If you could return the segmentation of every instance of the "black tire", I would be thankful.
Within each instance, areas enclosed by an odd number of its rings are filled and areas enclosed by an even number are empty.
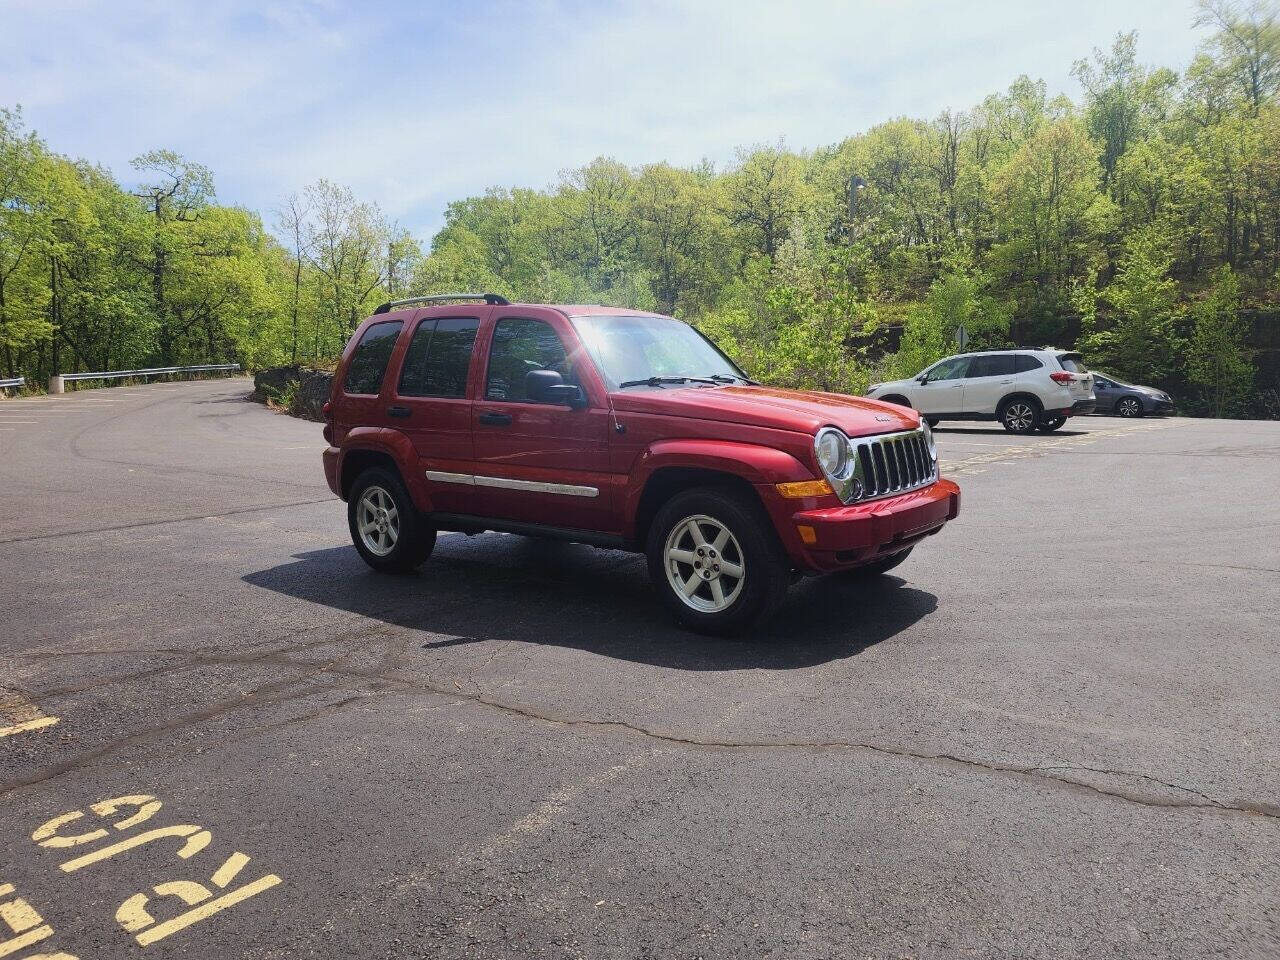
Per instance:
[[[381,572],[403,573],[411,571],[427,559],[435,545],[436,531],[425,521],[414,505],[398,474],[384,467],[371,467],[360,474],[352,486],[348,501],[348,521],[353,543],[361,556],[370,567]],[[369,517],[361,515],[367,503],[371,513],[378,513],[381,506],[388,500],[394,505],[395,515],[390,515],[389,508],[378,517],[381,526],[364,535],[361,531],[361,523]]]
[[[701,633],[720,636],[738,634],[769,615],[783,602],[789,582],[790,564],[761,505],[751,497],[733,490],[709,487],[692,489],[677,495],[661,506],[649,529],[646,551],[651,582],[676,620],[687,628]],[[677,590],[673,580],[694,585],[689,599]],[[730,534],[717,551],[713,549],[721,531]],[[668,558],[668,548],[686,555],[687,559]],[[731,566],[743,571],[739,578],[728,572]]]
[[[1038,427],[1039,432],[1049,433],[1057,430],[1065,424],[1067,418],[1062,416],[1058,416],[1047,419],[1041,421]]]
[[[1002,403],[998,412],[998,418],[1006,430],[1011,433],[1022,435],[1034,433],[1040,422],[1042,409],[1037,401],[1028,397],[1018,396],[1006,400]]]
[[[913,551],[914,547],[907,549],[862,566],[857,567],[846,571],[842,571],[840,575],[851,579],[863,579],[881,575],[895,568],[905,561]]]
[[[936,417],[926,417],[925,419],[931,429],[935,427],[940,423],[940,419]]]
[[[1138,418],[1143,416],[1145,412],[1142,402],[1133,396],[1121,398],[1116,404],[1115,409],[1116,415],[1126,418]]]

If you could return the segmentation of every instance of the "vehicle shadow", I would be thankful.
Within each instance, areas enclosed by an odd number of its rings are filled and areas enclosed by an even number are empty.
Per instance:
[[[297,554],[290,562],[243,576],[248,584],[395,625],[444,635],[421,645],[428,650],[493,640],[563,646],[624,660],[691,671],[801,668],[854,656],[901,633],[937,609],[937,598],[891,575],[851,581],[838,577],[808,578],[794,585],[782,610],[768,623],[745,637],[730,640],[697,635],[674,626],[649,583],[644,559],[633,554],[498,534],[442,536],[431,559],[415,574],[394,577],[370,571],[350,545]]]

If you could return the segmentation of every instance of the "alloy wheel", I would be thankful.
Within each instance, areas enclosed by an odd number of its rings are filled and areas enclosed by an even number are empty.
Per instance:
[[[1118,407],[1119,414],[1124,417],[1135,417],[1140,415],[1141,411],[1141,404],[1135,399],[1131,397],[1122,400]]]
[[[712,517],[700,514],[688,517],[674,525],[666,541],[663,554],[668,582],[677,597],[694,610],[704,613],[717,613],[730,607],[741,593],[745,580],[745,559],[738,541],[725,525]]]
[[[363,544],[370,552],[379,557],[384,557],[390,554],[399,540],[401,529],[399,512],[390,493],[381,486],[373,485],[364,490],[357,507],[357,525]]]
[[[1035,421],[1035,410],[1027,403],[1023,401],[1016,401],[1007,407],[1004,416],[1005,423],[1013,432],[1025,432],[1031,429]]]

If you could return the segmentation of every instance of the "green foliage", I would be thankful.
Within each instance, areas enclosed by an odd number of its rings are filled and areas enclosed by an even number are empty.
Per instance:
[[[742,150],[726,169],[652,162],[634,168],[606,156],[565,172],[546,190],[494,188],[449,204],[441,230],[424,246],[347,188],[323,179],[284,199],[267,231],[255,213],[218,203],[211,171],[168,150],[139,156],[128,190],[103,169],[52,153],[15,111],[0,110],[0,370],[38,382],[54,371],[235,359],[248,366],[332,362],[356,325],[377,303],[421,293],[494,290],[518,301],[599,303],[669,313],[695,322],[761,381],[803,388],[860,392],[872,376],[910,375],[955,349],[955,329],[963,323],[972,349],[1021,344],[1079,346],[1093,363],[1129,378],[1165,386],[1215,412],[1265,414],[1277,388],[1274,373],[1254,375],[1239,310],[1280,307],[1280,8],[1275,0],[1200,0],[1197,19],[1206,36],[1184,76],[1142,63],[1135,35],[1124,34],[1073,67],[1083,93],[1079,103],[1049,96],[1044,82],[1024,76],[974,106],[928,119],[897,117],[808,154],[775,142]]]
[[[1010,318],[1007,308],[983,292],[985,277],[962,261],[952,264],[946,273],[934,281],[924,301],[912,307],[907,315],[899,350],[890,369],[893,378],[905,378],[917,373],[938,360],[957,351],[956,338],[958,329],[963,326],[968,334],[967,350],[998,349],[1013,346],[1009,336]]]
[[[1223,266],[1216,273],[1208,296],[1193,307],[1194,327],[1187,349],[1188,380],[1199,389],[1210,413],[1217,418],[1238,413],[1253,383],[1254,372],[1250,350],[1245,345],[1245,328],[1239,312],[1239,282],[1228,266]]]
[[[1113,324],[1109,329],[1094,331],[1082,338],[1080,345],[1095,363],[1123,378],[1139,383],[1156,383],[1176,372],[1181,346],[1176,332],[1177,284],[1169,275],[1172,259],[1168,237],[1158,224],[1135,231],[1126,241],[1125,250],[1115,280],[1102,291],[1101,299],[1113,309]]]

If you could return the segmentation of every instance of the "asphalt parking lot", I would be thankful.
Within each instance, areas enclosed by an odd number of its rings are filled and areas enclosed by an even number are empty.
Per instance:
[[[865,585],[805,580],[774,624],[744,642],[711,640],[674,629],[650,592],[640,557],[500,535],[446,535],[417,577],[388,579],[369,572],[348,543],[344,511],[322,482],[319,427],[248,404],[241,379],[91,391],[0,405],[0,956],[145,957],[1278,957],[1280,946],[1280,423],[1081,418],[1051,436],[1012,437],[991,424],[940,429],[943,470],[963,486],[962,516],[890,575]]]

